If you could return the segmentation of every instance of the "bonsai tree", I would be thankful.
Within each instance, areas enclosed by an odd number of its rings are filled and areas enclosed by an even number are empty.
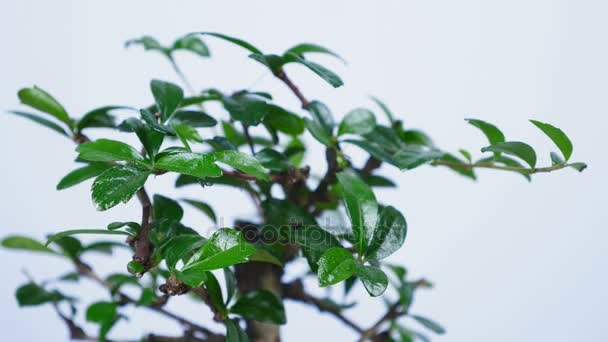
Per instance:
[[[401,208],[385,205],[374,194],[374,187],[394,187],[395,183],[379,174],[381,167],[395,167],[405,172],[425,165],[443,167],[475,181],[478,168],[518,173],[528,181],[535,175],[571,167],[581,172],[587,165],[570,161],[573,145],[564,132],[550,124],[531,120],[556,145],[558,152],[551,152],[552,165],[538,166],[536,150],[524,142],[508,140],[498,127],[482,120],[466,119],[487,138],[479,156],[462,149],[454,153],[443,151],[424,132],[406,126],[379,99],[373,99],[382,117],[361,106],[337,118],[327,105],[309,98],[286,73],[295,63],[303,66],[335,88],[344,84],[338,75],[312,60],[315,54],[326,54],[342,59],[336,53],[316,44],[299,44],[280,54],[269,54],[242,40],[217,33],[190,33],[166,47],[150,36],[128,41],[127,46],[138,46],[166,57],[190,94],[174,83],[153,79],[149,85],[154,103],[144,106],[103,106],[77,117],[46,91],[35,86],[17,91],[21,103],[38,112],[11,111],[74,140],[77,167],[56,184],[60,191],[92,179],[91,196],[95,207],[102,212],[136,197],[142,208],[129,222],[108,222],[107,228],[67,230],[39,239],[14,234],[3,239],[3,247],[39,253],[43,257],[64,257],[72,270],[53,279],[31,278],[15,292],[19,306],[52,305],[74,340],[121,340],[112,334],[112,328],[126,317],[122,309],[128,305],[153,311],[183,325],[183,336],[160,336],[151,331],[142,337],[142,341],[280,341],[280,327],[290,321],[283,304],[286,300],[302,302],[334,317],[338,323],[350,327],[362,341],[402,341],[427,340],[427,332],[443,334],[445,330],[431,319],[410,313],[416,291],[433,286],[426,279],[411,279],[404,267],[384,260],[403,246],[408,228]],[[284,108],[268,93],[250,90],[219,90],[211,87],[197,92],[177,65],[173,55],[187,51],[206,59],[211,55],[202,37],[216,38],[243,48],[253,60],[288,87],[301,104],[301,108]],[[361,286],[387,310],[363,326],[351,320],[348,312],[358,308],[347,300],[312,295],[302,280],[314,277],[320,287],[340,287],[346,296],[355,286]],[[259,213],[221,226],[213,209],[214,187],[230,187],[248,193]],[[185,296],[209,308],[214,321],[203,326],[180,312],[168,311],[164,305],[175,296]],[[76,305],[77,293],[62,291],[61,282],[93,281],[107,292],[107,299],[84,306]],[[175,188],[196,187],[199,199],[179,199],[152,192],[146,181],[153,177],[175,177]],[[93,269],[95,253],[110,253],[117,248],[129,248],[133,258],[116,260],[117,273],[102,276]],[[183,225],[184,205],[189,210],[201,210],[217,226],[209,235],[200,228]],[[103,138],[104,128],[138,136],[141,147]],[[303,257],[310,268],[287,283],[283,278],[286,265]],[[326,166],[316,171],[302,163],[313,148],[323,150]],[[367,162],[358,166],[341,148],[351,144],[367,155]],[[77,318],[77,310],[85,310],[86,321],[98,324],[98,331],[83,331]],[[80,234],[93,234],[101,238],[92,244],[79,241]],[[219,103],[226,111],[209,111],[208,102]],[[101,237],[109,235],[125,236],[124,242]],[[124,288],[135,287],[139,296],[128,295]],[[323,220],[344,215],[344,220]]]

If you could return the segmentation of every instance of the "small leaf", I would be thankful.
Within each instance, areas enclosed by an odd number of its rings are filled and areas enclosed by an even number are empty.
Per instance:
[[[389,256],[399,249],[403,244],[405,240],[407,232],[407,224],[405,219],[401,213],[392,206],[388,206],[381,209],[379,221],[366,253],[366,256],[375,260],[380,260]]]
[[[118,161],[131,161],[135,162],[144,160],[139,152],[129,145],[118,141],[106,139],[100,139],[98,140],[84,143],[79,145],[76,150],[79,154],[79,158],[84,160],[101,162]]]
[[[352,253],[345,249],[340,247],[335,247],[327,250],[321,257],[318,262],[318,268],[317,272],[319,280],[319,285],[323,287],[335,284],[350,278],[355,272],[357,267]]]
[[[174,125],[185,124],[194,127],[212,127],[218,124],[217,120],[210,116],[204,112],[200,111],[188,110],[178,110],[169,121],[169,124]]]
[[[129,118],[121,123],[119,126],[119,130],[129,132],[135,132],[140,141],[144,147],[145,150],[148,157],[153,158],[157,154],[164,139],[164,135],[152,129],[147,125],[140,120],[136,118]]]
[[[386,289],[388,285],[388,279],[385,273],[380,269],[376,267],[372,266],[368,266],[357,264],[356,273],[358,277],[361,281],[369,294],[373,297],[380,296]]]
[[[196,129],[191,126],[187,125],[179,124],[181,125],[174,125],[173,128],[176,134],[186,149],[190,152],[192,151],[189,142],[197,142],[201,143],[204,141]]]
[[[213,36],[214,37],[230,42],[243,48],[249,51],[254,54],[258,54],[263,55],[263,53],[257,48],[251,44],[240,39],[222,34],[213,32],[198,32],[200,33],[196,33],[196,34]]]
[[[482,131],[489,141],[490,145],[494,145],[500,143],[505,142],[505,137],[503,133],[494,125],[484,121],[475,119],[465,119],[468,123],[478,128]]]
[[[170,270],[174,270],[179,261],[190,256],[200,248],[207,240],[198,235],[185,234],[172,237],[160,247],[160,253],[164,258],[169,269]]]
[[[206,203],[201,201],[190,199],[180,199],[183,201],[198,209],[210,218],[214,223],[217,222],[217,217],[212,207]]]
[[[574,163],[570,164],[570,168],[571,167],[575,169],[580,172],[584,171],[587,167],[588,167],[586,163],[585,163],[577,162],[579,163]]]
[[[300,55],[304,55],[310,53],[321,53],[330,55],[335,57],[339,59],[345,63],[345,60],[340,56],[334,52],[322,46],[314,44],[308,43],[303,43],[295,46],[285,51],[284,55],[293,54]]]
[[[126,42],[125,45],[127,47],[137,44],[143,46],[145,50],[156,50],[168,55],[170,51],[162,46],[156,39],[150,36],[145,36],[136,39],[132,39]]]
[[[242,329],[239,325],[237,319],[228,319],[225,321],[226,329],[226,342],[249,342],[249,339],[246,333]]]
[[[304,118],[305,127],[306,127],[313,137],[324,145],[329,147],[333,145],[332,137],[327,132],[317,121],[312,120],[308,118]]]
[[[333,129],[335,126],[335,122],[333,117],[328,107],[324,104],[318,101],[311,101],[306,109],[310,113],[317,123],[319,123],[322,128],[326,131],[329,136],[333,136]]]
[[[344,170],[336,175],[342,191],[342,195],[352,226],[353,233],[355,240],[355,245],[359,253],[363,254],[367,247],[369,241],[373,235],[378,219],[378,205],[374,194],[370,187],[361,180],[353,170]]]
[[[206,45],[200,38],[189,35],[176,40],[173,45],[173,50],[186,50],[194,53],[202,57],[209,57],[210,55],[209,49]]]
[[[358,108],[353,110],[346,114],[346,115],[340,124],[338,131],[338,135],[346,134],[350,133],[352,134],[363,135],[369,133],[375,129],[376,123],[376,119],[374,114],[370,111],[364,108]]]
[[[76,127],[78,131],[82,131],[84,128],[95,127],[104,127],[111,128],[115,127],[114,117],[109,113],[112,111],[118,109],[125,109],[134,110],[133,108],[122,106],[105,106],[90,111],[84,114],[82,118],[77,121]]]
[[[57,291],[50,292],[46,290],[40,286],[32,282],[31,282],[18,288],[15,294],[17,300],[20,307],[29,306],[35,306],[47,303],[54,303],[62,300],[67,298]]]
[[[44,126],[53,130],[65,136],[69,137],[69,134],[65,130],[65,129],[60,126],[56,123],[34,114],[29,113],[20,111],[11,111],[7,112],[15,115],[23,117]]]
[[[209,239],[196,254],[194,258],[189,261],[182,271],[192,270],[198,272],[206,271],[228,267],[235,264],[246,262],[249,256],[253,255],[257,250],[245,240],[241,232],[232,229],[222,228],[213,234]]]
[[[22,103],[36,109],[51,115],[70,126],[72,126],[72,121],[65,109],[59,102],[44,90],[35,86],[32,88],[23,88],[18,91],[18,96]]]
[[[86,311],[86,321],[100,323],[111,321],[115,319],[117,315],[117,304],[112,302],[105,302],[97,302],[89,306]]]
[[[525,161],[531,168],[535,167],[537,158],[536,154],[533,148],[529,145],[522,142],[511,141],[507,142],[503,142],[480,149],[483,152],[490,152],[503,153],[515,156]]]
[[[244,294],[230,309],[230,312],[240,315],[245,318],[258,321],[282,325],[287,322],[284,307],[282,302],[276,295],[269,291],[265,290],[256,290]]]
[[[154,166],[157,168],[163,170],[176,172],[201,178],[212,177],[218,177],[222,175],[222,170],[213,162],[215,161],[214,156],[188,152],[179,152],[175,153],[164,153],[158,156]]]
[[[427,318],[417,315],[411,315],[411,317],[426,328],[438,334],[444,334],[445,330],[442,326],[435,322]]]
[[[267,112],[263,122],[269,125],[276,130],[288,134],[293,135],[297,135],[301,134],[304,130],[304,124],[303,120],[299,116],[284,109],[278,106],[270,104],[267,107]]]
[[[263,54],[252,54],[248,56],[254,60],[268,67],[271,72],[275,75],[279,75],[282,70],[282,66],[287,62],[283,57],[277,55],[271,54],[261,55]]]
[[[224,97],[222,102],[225,108],[229,112],[231,119],[238,121],[247,126],[255,126],[260,124],[269,111],[270,105],[266,103],[266,101],[257,96],[256,96],[247,93]]]
[[[183,209],[178,202],[170,198],[157,194],[155,194],[153,198],[153,218],[157,221],[180,222],[184,215]]]
[[[246,154],[237,151],[229,150],[224,150],[226,151],[214,152],[208,155],[212,156],[216,160],[220,162],[231,166],[243,172],[254,176],[261,180],[269,180],[268,172],[256,158]]]
[[[391,124],[395,122],[395,116],[385,103],[376,97],[372,96],[371,95],[371,99],[377,104],[386,116]]]
[[[143,187],[150,173],[150,170],[136,166],[124,165],[118,165],[107,170],[96,178],[92,186],[92,198],[98,210],[102,211],[110,208],[121,202],[127,203],[138,190]]]
[[[572,143],[566,134],[560,129],[552,125],[535,120],[529,120],[531,122],[550,138],[561,151],[565,161],[568,161],[572,154],[573,148]]]
[[[176,134],[172,128],[163,124],[159,123],[154,115],[145,109],[141,109],[140,112],[141,117],[146,124],[154,131],[160,133],[164,135],[174,136]]]
[[[552,164],[555,165],[563,164],[564,162],[564,160],[558,154],[554,152],[550,152],[550,157],[552,161]]]
[[[296,62],[302,64],[308,68],[327,82],[335,88],[342,86],[344,84],[338,75],[319,64],[308,60],[296,54],[290,53],[284,56],[284,58],[288,58],[290,61]]]
[[[31,238],[25,236],[13,235],[4,238],[1,243],[3,247],[10,249],[16,249],[30,251],[49,253],[54,254],[58,253],[50,249],[43,244],[38,241]]]
[[[152,80],[150,84],[151,90],[155,99],[157,107],[160,112],[163,123],[173,114],[180,104],[184,96],[183,91],[180,87],[172,83],[158,80]]]
[[[261,163],[263,167],[273,171],[283,171],[289,169],[289,162],[287,157],[283,154],[275,150],[268,148],[266,148],[256,153],[255,158]]]
[[[96,177],[111,167],[111,165],[100,163],[93,163],[74,170],[69,173],[60,180],[56,187],[57,190],[62,190],[73,186],[83,182],[89,179]]]
[[[132,236],[132,234],[124,231],[116,230],[94,229],[76,229],[74,230],[69,230],[58,233],[52,235],[47,239],[46,246],[47,246],[51,243],[56,241],[64,237],[74,235],[84,234],[107,235],[115,235]]]

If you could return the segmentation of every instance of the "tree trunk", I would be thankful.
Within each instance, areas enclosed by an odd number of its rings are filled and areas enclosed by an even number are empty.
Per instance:
[[[258,262],[251,262],[244,264],[235,265],[235,274],[238,288],[241,293],[245,293],[259,289],[264,289],[272,292],[280,298],[282,298],[281,283],[281,277],[283,273],[283,269],[273,264]],[[274,324],[264,323],[252,320],[247,320],[247,334],[252,342],[280,342],[280,335],[279,326]]]

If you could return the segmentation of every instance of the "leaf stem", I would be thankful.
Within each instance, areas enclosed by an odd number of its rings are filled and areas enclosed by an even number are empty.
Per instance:
[[[431,163],[431,165],[436,166],[445,166],[453,168],[457,168],[467,170],[471,170],[477,168],[481,168],[492,169],[516,172],[527,174],[544,173],[552,172],[558,170],[576,165],[572,163],[567,163],[557,164],[549,167],[533,168],[518,167],[497,165],[493,163],[489,162],[471,163],[473,164],[452,162],[440,160],[436,160]]]

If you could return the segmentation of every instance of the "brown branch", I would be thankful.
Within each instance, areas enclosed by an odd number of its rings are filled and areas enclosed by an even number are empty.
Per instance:
[[[357,332],[362,334],[365,330],[343,315],[337,307],[312,296],[305,292],[302,282],[299,279],[287,284],[283,284],[283,297],[289,299],[309,304],[316,307],[319,311],[329,313],[342,322]]]
[[[380,167],[382,163],[381,161],[373,157],[369,157],[365,164],[361,170],[361,172],[365,175],[370,176],[374,170]]]
[[[299,89],[291,80],[283,70],[281,70],[276,73],[275,72],[275,76],[285,83],[294,94],[299,100],[301,103],[303,109],[307,109],[310,103],[304,96]]]
[[[223,336],[215,333],[204,327],[188,320],[188,319],[168,311],[161,306],[152,304],[152,305],[144,307],[174,320],[186,327],[190,330],[199,332],[211,339],[218,339],[219,342]],[[78,273],[81,275],[90,279],[111,291],[113,285],[104,280],[95,273],[91,267],[79,260],[75,260],[75,265]],[[119,291],[117,294],[123,302],[137,305],[138,301]]]
[[[145,270],[150,269],[150,260],[151,244],[149,239],[149,235],[151,215],[152,204],[146,191],[143,187],[136,193],[142,207],[142,213],[141,228],[135,240],[135,252],[133,259],[143,265]]]
[[[326,148],[326,160],[328,165],[326,173],[317,186],[309,198],[308,207],[314,205],[314,203],[319,202],[326,201],[329,187],[329,185],[335,183],[336,179],[336,174],[339,170],[337,159],[337,151],[332,148]]]
[[[243,129],[243,132],[244,134],[250,149],[251,153],[255,156],[256,154],[253,140],[250,134],[249,130],[249,126],[245,124],[242,125]]]

